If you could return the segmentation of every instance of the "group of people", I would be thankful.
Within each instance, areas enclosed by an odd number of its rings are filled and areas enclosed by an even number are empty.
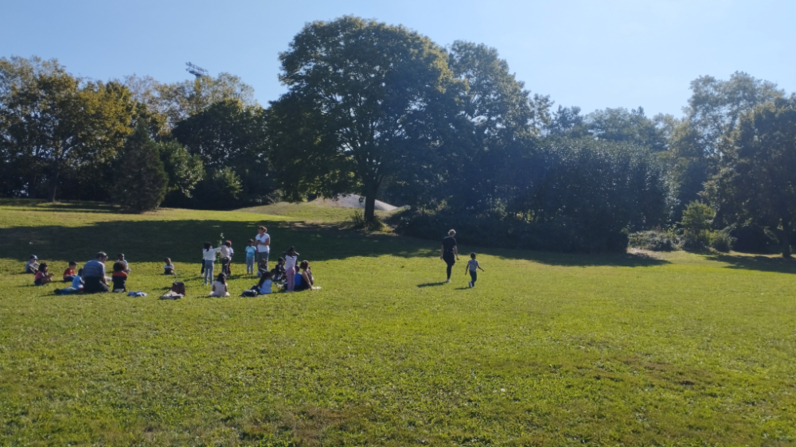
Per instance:
[[[281,286],[284,291],[288,292],[317,289],[308,260],[298,262],[299,253],[292,246],[278,260],[274,269],[269,270],[269,262],[271,239],[266,227],[260,225],[256,238],[249,240],[246,249],[246,272],[253,275],[255,263],[258,267],[256,275],[260,278],[257,284],[244,293],[244,297],[254,294],[270,294],[274,285]],[[111,277],[106,276],[105,264],[108,259],[107,253],[99,252],[93,260],[87,262],[84,267],[76,272],[77,263],[71,260],[63,274],[63,281],[71,283],[70,287],[58,290],[61,293],[126,292],[126,281],[131,270],[124,254],[120,252],[113,264]],[[214,249],[211,243],[205,242],[202,254],[202,271],[205,285],[211,284],[211,296],[228,296],[227,279],[231,274],[232,257],[234,253],[231,241],[227,240]],[[451,282],[452,269],[459,257],[455,230],[451,229],[442,242],[440,259],[447,263],[447,283]],[[25,272],[34,274],[34,285],[41,286],[53,282],[54,274],[50,272],[47,262],[39,263],[37,255],[32,255],[25,265]],[[476,254],[472,252],[465,268],[465,274],[470,273],[469,287],[475,287],[478,270],[484,271],[476,259]],[[175,268],[170,258],[165,258],[164,274],[169,275],[177,274]],[[213,281],[214,267],[217,255],[221,257],[222,272]]]
[[[245,297],[253,294],[270,294],[274,285],[281,286],[285,292],[290,292],[317,289],[314,285],[314,279],[308,260],[298,262],[299,253],[291,246],[278,260],[274,269],[269,269],[271,238],[265,226],[260,226],[254,239],[250,239],[246,248],[246,274],[255,274],[254,268],[257,264],[257,275],[260,279],[257,285],[243,293]],[[231,241],[227,240],[221,243],[219,247],[214,248],[210,242],[204,243],[202,254],[202,270],[205,286],[210,283],[212,290],[209,296],[218,297],[229,296],[227,280],[231,274],[232,258],[234,254]],[[215,261],[218,256],[223,269],[213,281]]]
[[[110,277],[106,276],[106,270],[105,263],[109,257],[103,252],[99,252],[93,260],[87,262],[84,267],[76,272],[77,262],[71,260],[63,273],[63,281],[72,285],[63,289],[59,289],[59,293],[65,294],[82,292],[87,293],[107,292],[111,290],[115,292],[126,292],[126,282],[128,275],[131,271],[123,253],[118,254],[117,259],[112,266],[113,271]],[[34,274],[34,285],[41,286],[53,282],[55,274],[49,271],[49,267],[46,262],[38,263],[37,255],[31,255],[25,266],[25,272]]]
[[[270,294],[274,285],[288,292],[317,289],[314,285],[314,278],[308,261],[298,261],[299,253],[292,246],[278,259],[274,268],[269,270],[269,261],[271,238],[265,226],[260,226],[254,239],[250,239],[246,248],[246,273],[259,277],[258,283],[245,292],[243,296]],[[71,286],[55,291],[60,294],[110,292],[127,292],[126,282],[131,269],[123,253],[118,254],[110,276],[106,276],[106,264],[108,257],[106,253],[100,252],[76,272],[77,263],[71,260],[63,275],[64,282],[70,282]],[[211,286],[210,296],[229,296],[227,281],[231,274],[233,254],[232,241],[226,240],[216,249],[208,242],[203,245],[201,274],[205,284]],[[53,282],[55,275],[49,271],[49,265],[45,262],[39,263],[37,255],[32,255],[24,266],[26,272],[35,274],[34,284],[40,286]],[[164,275],[176,275],[176,269],[170,258],[165,258],[163,269]],[[214,278],[215,263],[218,256],[221,263],[221,272]],[[184,284],[175,282],[175,284],[181,285],[180,296],[184,296]]]

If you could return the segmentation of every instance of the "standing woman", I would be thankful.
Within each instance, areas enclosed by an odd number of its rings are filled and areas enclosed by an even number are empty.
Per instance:
[[[448,236],[444,238],[442,242],[440,259],[444,260],[447,265],[447,283],[451,282],[450,278],[452,272],[452,268],[457,260],[459,259],[458,254],[457,243],[455,237],[456,231],[452,229],[448,231]]]
[[[294,289],[297,263],[297,258],[299,254],[292,245],[284,254],[284,257],[286,261],[285,267],[286,271],[286,291],[291,293]]]
[[[260,260],[265,258],[265,269],[268,270],[268,263],[270,251],[270,247],[271,243],[270,236],[267,232],[267,228],[264,226],[259,226],[258,230],[258,234],[255,239],[256,241],[256,257],[255,261],[258,266],[260,265]]]

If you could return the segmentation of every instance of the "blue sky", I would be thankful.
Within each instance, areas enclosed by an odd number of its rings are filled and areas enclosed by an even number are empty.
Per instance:
[[[689,82],[702,74],[724,79],[737,70],[776,83],[788,92],[796,92],[796,1],[790,0],[690,0],[527,0],[387,1],[339,0],[335,1],[175,0],[68,0],[0,0],[0,57],[14,56],[56,58],[72,73],[104,80],[131,74],[150,75],[165,83],[191,78],[184,65],[188,60],[209,70],[212,75],[224,71],[238,75],[255,88],[257,100],[264,105],[285,91],[278,81],[278,55],[306,22],[332,19],[348,14],[406,26],[445,46],[458,39],[494,46],[530,91],[549,95],[557,104],[579,106],[586,112],[609,107],[644,107],[648,115],[670,113],[679,116],[689,96]]]

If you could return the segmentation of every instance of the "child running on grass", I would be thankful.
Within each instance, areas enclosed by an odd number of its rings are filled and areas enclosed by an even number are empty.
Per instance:
[[[41,286],[52,282],[52,278],[54,274],[48,272],[48,266],[45,261],[38,266],[38,270],[35,276],[34,281],[34,285]]]
[[[126,292],[126,280],[128,275],[125,271],[125,265],[122,261],[118,261],[113,264],[113,272],[111,277],[113,284],[113,291],[118,293],[122,292]]]
[[[254,269],[255,255],[257,250],[254,244],[254,240],[250,238],[248,245],[245,249],[246,253],[246,274],[254,274]]]
[[[70,261],[68,265],[68,268],[64,271],[63,276],[63,281],[66,282],[71,282],[74,278],[76,276],[75,269],[77,265],[76,261]]]
[[[466,265],[465,274],[469,271],[471,277],[471,281],[468,283],[468,287],[473,288],[477,279],[477,268],[484,272],[484,269],[480,267],[480,265],[476,259],[476,253],[470,253],[470,259]]]
[[[215,282],[213,282],[212,286],[212,290],[210,294],[211,297],[228,297],[230,296],[227,289],[226,276],[222,273],[220,273],[217,278]]]

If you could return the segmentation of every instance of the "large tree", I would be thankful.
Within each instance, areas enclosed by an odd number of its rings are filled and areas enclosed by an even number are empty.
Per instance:
[[[675,220],[679,220],[679,214],[687,203],[699,199],[699,195],[703,190],[703,184],[717,172],[718,166],[723,156],[722,141],[730,136],[737,126],[740,116],[760,105],[782,96],[783,92],[773,83],[755,78],[743,72],[737,72],[732,74],[729,80],[720,80],[710,76],[699,77],[691,83],[692,95],[685,110],[686,116],[673,130],[669,141],[671,169],[673,181],[678,187],[677,198],[679,205],[674,216]],[[721,211],[716,219],[721,220]]]
[[[723,156],[720,170],[708,185],[708,195],[726,218],[742,225],[752,224],[768,227],[779,236],[783,257],[791,257],[791,241],[796,222],[796,95],[789,98],[778,98],[763,105],[759,105],[749,112],[740,116],[737,128],[722,146]]]
[[[113,159],[129,133],[134,108],[128,90],[116,84],[87,81],[70,75],[54,60],[44,65],[37,59],[29,60],[15,58],[0,60],[2,103],[0,118],[2,124],[2,153],[11,160],[22,160],[29,177],[27,187],[29,193],[36,190],[40,181],[45,178],[49,184],[49,199],[55,201],[60,176],[88,166],[99,166]]]
[[[365,218],[373,220],[375,200],[385,180],[391,177],[399,178],[407,169],[407,162],[414,166],[441,143],[434,120],[442,110],[438,108],[452,79],[444,50],[425,37],[399,26],[393,26],[349,16],[334,21],[310,23],[294,38],[286,52],[279,54],[283,69],[280,78],[290,91],[275,103],[274,112],[289,113],[300,119],[289,119],[290,115],[275,117],[284,127],[274,130],[282,135],[274,135],[271,151],[283,151],[275,156],[284,163],[275,166],[279,169],[286,165],[292,168],[290,172],[280,171],[280,177],[298,177],[306,179],[293,184],[314,185],[319,178],[334,179],[339,177],[340,182],[328,181],[328,192],[359,193],[365,197]],[[325,149],[311,155],[296,151],[284,152],[293,146],[281,147],[286,135],[307,135],[314,132],[313,145]],[[307,123],[315,126],[315,130],[302,130],[297,127]]]

